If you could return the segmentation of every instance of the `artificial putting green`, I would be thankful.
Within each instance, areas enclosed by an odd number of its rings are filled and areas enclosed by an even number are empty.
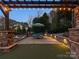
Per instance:
[[[68,48],[61,45],[55,44],[27,44],[23,45],[20,45],[16,46],[16,48],[11,51],[7,53],[0,53],[0,59],[71,59],[73,58],[70,58],[69,53],[70,55],[70,52]]]

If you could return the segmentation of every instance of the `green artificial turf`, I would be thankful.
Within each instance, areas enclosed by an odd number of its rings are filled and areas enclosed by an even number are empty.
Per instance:
[[[26,45],[20,45],[16,47],[16,48],[11,51],[7,53],[0,53],[0,59],[71,59],[73,58],[70,58],[69,53],[70,52],[69,49],[60,45],[52,44],[28,44]]]

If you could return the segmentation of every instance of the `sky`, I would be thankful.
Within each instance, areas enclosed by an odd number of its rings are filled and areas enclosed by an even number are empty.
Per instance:
[[[26,9],[25,7],[25,9],[19,8],[21,9],[12,9],[12,11],[10,11],[9,16],[9,18],[20,22],[28,22],[29,20],[30,19],[34,19],[32,18],[40,16],[45,12],[49,14],[52,9],[47,9],[41,8],[43,9],[37,8],[39,9],[31,8],[33,9],[29,8]],[[0,9],[0,16],[4,16],[2,12],[1,11]]]
[[[53,8],[49,9],[47,9],[41,8],[43,9],[37,8],[39,9],[31,8],[33,9],[29,8],[30,9],[26,8],[23,9],[21,8],[17,9],[11,9],[13,10],[9,12],[11,13],[8,14],[10,14],[9,18],[20,22],[29,22],[29,19],[34,19],[32,18],[38,17],[38,14],[40,16],[45,12],[49,14],[52,9]],[[4,16],[2,12],[0,10],[0,15],[3,16]],[[32,1],[30,0],[25,0],[28,1]],[[39,1],[37,0],[32,0],[35,1]],[[44,0],[39,0],[42,1],[46,1]],[[61,1],[59,0],[54,0],[57,1]],[[53,0],[49,0],[47,1],[51,1]],[[16,0],[11,0],[14,1]],[[21,1],[23,0],[18,0]],[[1,1],[2,0],[0,0],[0,1]]]

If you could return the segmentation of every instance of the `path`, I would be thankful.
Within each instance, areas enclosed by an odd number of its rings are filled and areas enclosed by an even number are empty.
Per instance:
[[[56,40],[50,37],[46,37],[43,39],[34,39],[33,37],[30,37],[26,38],[16,43],[19,44],[59,44],[61,43]]]

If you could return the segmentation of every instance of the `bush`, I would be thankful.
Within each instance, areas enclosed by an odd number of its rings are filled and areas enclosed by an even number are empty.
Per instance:
[[[35,33],[44,33],[45,31],[44,27],[38,26],[32,26],[32,31]]]
[[[25,34],[27,32],[25,28],[23,26],[22,30],[19,26],[16,31],[16,34]]]

